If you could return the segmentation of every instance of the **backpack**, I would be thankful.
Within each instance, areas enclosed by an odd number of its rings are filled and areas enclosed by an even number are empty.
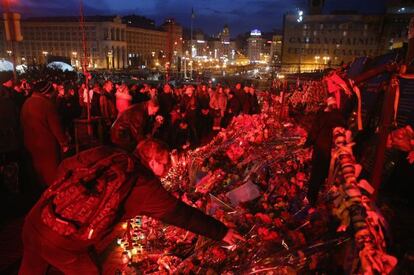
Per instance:
[[[42,196],[43,203],[43,207],[41,211],[41,218],[44,224],[54,231],[63,236],[78,240],[95,240],[105,235],[116,221],[122,202],[126,199],[132,189],[136,179],[134,171],[136,166],[136,163],[133,157],[121,151],[115,151],[111,153],[102,154],[99,148],[89,150],[81,153],[87,161],[79,167],[67,170],[62,177],[55,182]],[[101,159],[95,160],[91,157],[95,152]],[[79,157],[75,159],[70,159],[70,161],[75,161],[83,159]]]

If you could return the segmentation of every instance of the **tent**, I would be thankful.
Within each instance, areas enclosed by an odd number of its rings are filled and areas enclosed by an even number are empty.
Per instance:
[[[66,63],[58,61],[55,61],[50,63],[46,66],[49,68],[65,71],[74,71],[73,67],[70,65]]]
[[[9,61],[3,59],[1,60],[0,61],[0,71],[13,71],[13,63],[12,63]]]

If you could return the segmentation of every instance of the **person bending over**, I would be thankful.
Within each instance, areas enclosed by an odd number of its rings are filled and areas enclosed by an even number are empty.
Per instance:
[[[170,164],[167,146],[153,139],[146,139],[139,143],[132,156],[123,150],[106,146],[97,147],[80,153],[62,162],[58,170],[58,180],[50,187],[27,215],[23,228],[23,241],[24,247],[22,264],[19,271],[19,275],[29,275],[45,274],[49,264],[55,267],[66,274],[101,274],[100,269],[91,256],[90,251],[102,242],[105,237],[112,232],[117,222],[129,219],[139,215],[146,215],[218,241],[224,241],[232,245],[243,238],[235,231],[226,227],[223,223],[184,203],[173,196],[164,189],[158,177],[163,176],[168,170]],[[93,198],[101,198],[103,193],[108,201],[102,199],[97,203],[99,211],[88,211],[94,203]],[[105,220],[105,214],[111,213],[110,209],[115,213],[112,220]],[[117,183],[120,188],[114,194],[108,193]],[[125,160],[128,165],[120,167],[121,160]],[[110,204],[118,198],[120,203],[115,207],[116,203]],[[84,192],[78,193],[80,187],[84,188]],[[79,204],[83,199],[87,202]],[[104,229],[101,225],[108,225]],[[68,197],[73,197],[72,202]]]

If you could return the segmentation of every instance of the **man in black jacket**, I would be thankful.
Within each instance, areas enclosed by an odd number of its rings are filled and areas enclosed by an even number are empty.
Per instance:
[[[159,105],[155,101],[151,100],[144,102],[135,104],[131,106],[120,114],[119,116],[113,124],[111,128],[111,140],[114,145],[130,152],[132,152],[139,142],[145,138],[147,127],[148,118],[156,114],[159,110]]]
[[[243,238],[235,231],[226,227],[223,223],[184,203],[167,192],[161,184],[157,176],[162,176],[168,171],[169,163],[169,156],[166,145],[151,139],[146,139],[139,144],[134,154],[139,160],[137,172],[137,179],[129,195],[123,205],[123,214],[120,220],[126,220],[139,215],[146,215],[218,241],[223,241],[232,245]],[[58,234],[43,223],[41,214],[44,203],[40,200],[33,208],[26,218],[23,230],[23,236],[24,250],[22,263],[19,271],[19,275],[40,275],[45,273],[49,264],[70,275],[86,274],[91,275],[100,273],[99,268],[89,255],[90,247],[98,244],[101,240],[95,242],[72,239]],[[79,158],[91,158],[104,157],[120,151],[119,149],[107,147],[101,147],[92,154],[87,151],[80,156],[79,154],[62,162],[59,168],[58,179],[68,170],[78,171]]]
[[[333,140],[333,129],[336,127],[346,127],[346,122],[341,113],[338,109],[336,101],[334,97],[329,97],[327,100],[327,107],[319,112],[316,116],[306,142],[306,145],[313,145],[312,164],[312,169],[309,182],[307,197],[312,207],[316,205],[319,191],[328,175],[331,156],[331,151]]]

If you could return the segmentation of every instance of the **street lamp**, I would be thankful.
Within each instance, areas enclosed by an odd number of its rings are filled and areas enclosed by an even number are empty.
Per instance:
[[[303,14],[304,14],[302,10],[298,10],[298,14],[297,21],[299,23],[303,21]]]
[[[330,57],[328,56],[324,56],[323,58],[325,66],[326,64],[327,66],[329,59],[330,61]]]
[[[72,52],[73,60],[72,64],[76,67],[78,67],[77,52],[75,51]]]
[[[297,19],[296,18],[297,23],[301,23],[303,21],[303,17],[304,13],[302,10],[298,10]],[[298,71],[300,75],[301,72],[301,66],[302,56],[303,48],[301,45],[300,49],[299,58]]]
[[[47,62],[47,55],[50,53],[47,51],[42,51],[42,53],[44,57],[45,65]]]
[[[315,61],[316,65],[316,69],[318,69],[319,65],[318,67],[319,64],[320,56],[314,56]]]

